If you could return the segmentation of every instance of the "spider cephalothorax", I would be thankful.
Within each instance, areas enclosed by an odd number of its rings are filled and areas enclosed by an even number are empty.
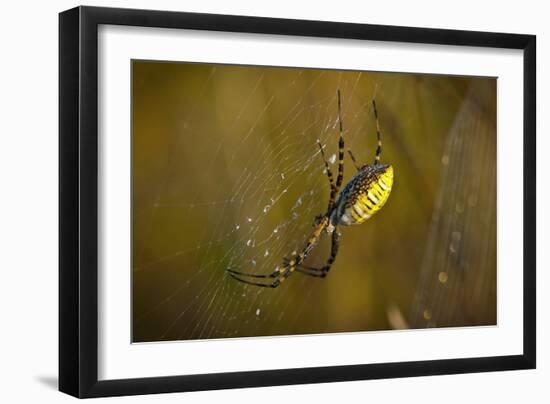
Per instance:
[[[393,166],[386,164],[380,164],[381,148],[381,137],[375,100],[372,101],[376,124],[378,144],[374,163],[359,166],[352,152],[348,148],[348,153],[358,171],[340,192],[344,173],[344,148],[343,127],[341,113],[341,98],[339,89],[338,91],[339,152],[338,174],[335,182],[330,167],[324,153],[324,149],[319,140],[318,145],[323,159],[330,186],[330,196],[326,213],[317,216],[314,221],[314,229],[301,252],[292,251],[290,258],[284,257],[282,266],[278,267],[270,274],[255,274],[226,269],[230,276],[243,283],[257,286],[274,288],[278,286],[294,271],[317,277],[325,277],[335,260],[338,252],[340,234],[336,226],[342,225],[346,226],[363,223],[382,208],[390,195],[393,183]],[[316,268],[303,265],[305,259],[318,242],[324,231],[332,235],[331,253],[325,265],[320,268]],[[245,278],[267,279],[267,282],[258,282]]]

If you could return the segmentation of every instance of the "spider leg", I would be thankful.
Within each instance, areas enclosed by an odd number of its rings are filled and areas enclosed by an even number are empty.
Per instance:
[[[317,143],[320,149],[321,154],[325,167],[331,190],[331,195],[336,192],[334,183],[333,174],[331,170],[328,162],[325,155],[323,147],[319,140],[317,140]]]
[[[263,278],[261,279],[270,278],[276,278],[279,274],[280,273],[280,269],[278,268],[273,272],[269,274],[258,274],[243,272],[237,271],[229,268],[225,270],[231,275],[244,276],[254,278]]]
[[[315,270],[316,271],[310,271],[301,266],[296,268],[296,272],[303,273],[301,274],[307,275],[313,277],[324,278],[326,277],[326,273],[324,272],[319,272],[321,271],[316,268],[311,268]]]
[[[234,279],[242,283],[255,286],[270,288],[275,288],[280,285],[280,281],[277,279],[270,283],[265,283],[250,281],[239,277],[234,273],[228,271],[229,275]]]
[[[226,269],[226,272],[233,278],[243,283],[260,287],[275,288],[279,286],[289,276],[295,271],[296,267],[302,263],[316,244],[325,228],[328,224],[328,218],[325,216],[314,229],[303,250],[298,255],[295,250],[291,255],[291,259],[283,259],[283,266],[274,270],[271,274],[258,274],[236,271],[232,269]],[[273,279],[273,281],[266,283],[245,279],[247,277],[257,279]]]
[[[282,268],[278,268],[270,274],[257,274],[241,272],[230,269],[226,269],[230,276],[240,282],[250,285],[269,288],[275,288],[279,286],[290,274],[294,270],[292,269],[295,264],[296,252],[293,252],[292,255],[293,258],[289,260],[285,259],[284,264]],[[259,278],[268,278],[275,279],[271,282],[265,283],[248,280],[242,277]]]
[[[336,188],[338,192],[343,180],[344,170],[344,152],[345,144],[343,136],[342,108],[341,107],[341,95],[339,89],[337,93],[338,99],[338,110],[339,132],[339,155],[338,174],[336,182]]]
[[[326,277],[331,267],[335,261],[339,249],[340,239],[341,234],[335,229],[332,234],[331,252],[329,257],[326,263],[323,267],[319,268],[312,267],[303,265],[300,264],[296,269],[296,271],[310,276],[317,277]]]
[[[350,148],[348,148],[347,151],[356,169],[359,171],[361,167],[360,166],[357,162],[357,161]]]
[[[375,119],[377,135],[377,147],[375,159],[374,164],[379,164],[380,162],[381,151],[382,151],[381,135],[376,104],[375,100],[373,98],[372,102]]]

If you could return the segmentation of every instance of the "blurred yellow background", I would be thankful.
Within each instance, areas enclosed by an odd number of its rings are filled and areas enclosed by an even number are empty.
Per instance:
[[[133,222],[133,342],[380,330],[410,328],[496,324],[496,79],[450,76],[136,61],[132,61]],[[327,279],[312,278],[296,273],[277,289],[262,289],[236,282],[224,272],[229,266],[247,272],[270,273],[295,249],[302,249],[317,214],[326,212],[329,194],[328,182],[316,142],[320,138],[329,157],[336,153],[338,140],[336,90],[342,91],[344,137],[359,161],[373,163],[377,138],[370,100],[376,97],[382,136],[382,162],[394,165],[395,184],[385,208],[362,225],[342,228],[340,251]],[[317,267],[330,255],[326,236],[306,261]],[[344,184],[355,174],[355,167],[346,156]]]

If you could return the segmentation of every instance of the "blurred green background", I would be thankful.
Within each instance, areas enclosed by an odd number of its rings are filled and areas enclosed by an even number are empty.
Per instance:
[[[132,325],[134,342],[359,331],[496,324],[496,79],[452,76],[136,61],[132,61],[133,222]],[[294,274],[277,290],[244,285],[228,277],[224,271],[228,266],[248,272],[269,273],[292,251],[303,247],[317,214],[325,212],[330,190],[316,142],[320,138],[330,158],[338,150],[336,89],[342,91],[345,138],[359,161],[372,163],[377,143],[371,101],[376,96],[383,143],[382,163],[392,163],[396,180],[387,205],[376,215],[360,226],[340,227],[342,233],[340,253],[326,280]],[[306,261],[312,265],[322,264],[330,252],[326,236]],[[344,184],[356,173],[352,162],[346,157]]]

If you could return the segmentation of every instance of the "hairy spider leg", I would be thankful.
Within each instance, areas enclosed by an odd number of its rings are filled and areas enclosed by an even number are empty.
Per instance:
[[[378,116],[375,99],[372,100],[373,112],[375,117],[375,121],[377,134],[377,147],[375,157],[374,164],[379,164],[381,155],[382,148],[381,137],[381,133],[379,123]],[[357,171],[361,170],[361,165],[357,163],[357,161],[353,153],[348,146],[347,151]]]
[[[335,193],[335,188],[332,171],[331,170],[328,162],[325,155],[323,147],[319,140],[317,142],[321,152],[321,156],[324,162],[325,167],[329,182],[331,189],[331,196],[334,191]]]
[[[376,104],[375,100],[373,98],[372,102],[375,119],[377,135],[377,145],[376,154],[374,162],[374,164],[379,164],[380,162],[380,158],[382,150],[381,134],[377,111]]]
[[[341,95],[340,90],[337,91],[338,105],[338,109],[339,131],[339,157],[338,172],[338,176],[336,182],[337,193],[343,181],[344,169],[344,149],[345,147],[343,133],[343,125],[341,107]]]
[[[358,172],[361,168],[361,167],[357,162],[357,161],[350,148],[348,148],[347,151],[354,165]]]
[[[329,257],[326,263],[322,268],[318,268],[307,266],[300,264],[296,269],[296,271],[310,276],[316,277],[320,277],[324,278],[328,273],[331,267],[335,261],[339,249],[340,239],[341,234],[335,229],[332,234],[331,252]]]
[[[226,269],[226,272],[233,278],[243,283],[260,287],[275,288],[279,286],[289,276],[294,272],[297,266],[301,264],[318,241],[323,231],[328,224],[329,219],[325,216],[314,229],[303,250],[298,255],[294,251],[289,260],[283,260],[283,267],[277,267],[271,274],[256,274],[237,271],[230,269]],[[241,277],[258,278],[264,279],[268,278],[275,279],[271,282],[265,283],[244,279]]]

